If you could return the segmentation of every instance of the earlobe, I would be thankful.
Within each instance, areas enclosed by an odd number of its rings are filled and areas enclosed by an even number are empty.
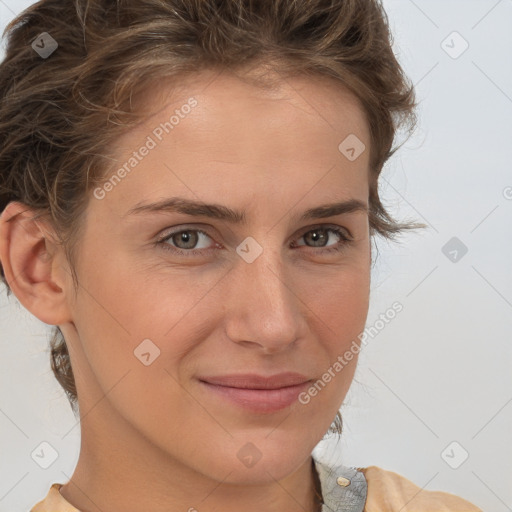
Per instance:
[[[56,282],[58,265],[55,258],[57,253],[55,245],[49,239],[48,233],[42,229],[44,222],[39,219],[34,220],[35,212],[21,202],[13,201],[8,204],[0,217],[0,258],[3,268],[5,277],[12,291],[24,307],[42,321],[50,325],[58,325],[69,321],[69,314],[62,282]],[[62,271],[57,274],[62,275]]]

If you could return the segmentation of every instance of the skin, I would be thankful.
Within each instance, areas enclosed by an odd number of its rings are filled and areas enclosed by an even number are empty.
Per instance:
[[[305,209],[354,197],[368,205],[369,129],[362,109],[354,96],[328,79],[288,78],[270,92],[255,87],[230,74],[202,72],[179,93],[160,87],[150,97],[157,113],[119,139],[115,150],[118,168],[141,146],[155,127],[193,96],[199,104],[103,199],[90,198],[76,264],[80,286],[75,297],[68,264],[61,247],[52,242],[52,227],[40,219],[35,223],[21,203],[11,202],[0,218],[0,255],[10,287],[23,305],[44,323],[60,326],[68,345],[79,396],[82,444],[76,471],[60,492],[74,506],[83,511],[220,511],[314,511],[311,452],[330,426],[349,389],[357,363],[357,355],[305,406],[297,401],[290,407],[268,415],[248,412],[204,390],[196,377],[241,372],[267,375],[293,370],[318,380],[364,329],[369,305],[371,250],[367,213],[361,211],[321,219],[297,220]],[[154,201],[175,195],[246,211],[246,225],[174,212],[126,215],[139,201]],[[323,232],[327,239],[315,245],[311,229],[338,225],[354,239],[339,252],[323,253],[321,248],[345,243],[332,231]],[[337,146],[352,132],[366,144],[366,149],[353,163],[340,153]],[[177,236],[155,246],[155,241],[172,230],[204,229],[207,233],[188,245]],[[250,235],[264,250],[251,264],[236,253],[237,246]],[[147,367],[133,353],[145,338],[153,341],[161,354]],[[236,453],[250,441],[261,452],[261,459],[250,468],[241,463]],[[165,250],[165,246],[198,249],[197,256],[184,257]],[[10,224],[5,221],[17,212],[25,212]]]

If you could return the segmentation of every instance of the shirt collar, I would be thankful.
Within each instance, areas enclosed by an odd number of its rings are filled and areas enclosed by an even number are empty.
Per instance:
[[[322,512],[363,512],[367,495],[367,482],[363,472],[359,471],[355,468],[341,465],[330,466],[325,463],[320,461],[313,457],[314,465],[318,475],[321,487],[321,492],[323,501]]]

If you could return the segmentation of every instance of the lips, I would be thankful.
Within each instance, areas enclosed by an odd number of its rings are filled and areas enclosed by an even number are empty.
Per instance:
[[[312,379],[303,375],[292,372],[286,372],[267,377],[254,374],[237,374],[212,377],[203,377],[199,379],[212,384],[229,387],[251,389],[276,389],[301,384]]]
[[[269,376],[264,376],[253,374],[243,374],[202,377],[198,379],[201,384],[206,391],[238,407],[257,413],[273,413],[288,407],[297,400],[300,393],[309,386],[312,380],[305,376],[294,372],[288,372]]]

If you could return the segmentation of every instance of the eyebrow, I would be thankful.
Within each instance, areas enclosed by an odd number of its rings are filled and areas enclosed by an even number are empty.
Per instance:
[[[231,209],[225,206],[217,204],[209,204],[178,197],[171,197],[152,203],[139,203],[128,211],[125,215],[158,213],[175,212],[193,216],[202,216],[216,219],[238,224],[245,224],[247,220],[245,212]],[[349,199],[340,202],[330,203],[311,208],[305,211],[299,219],[304,220],[323,218],[361,211],[368,213],[368,206],[363,202],[356,199]]]

